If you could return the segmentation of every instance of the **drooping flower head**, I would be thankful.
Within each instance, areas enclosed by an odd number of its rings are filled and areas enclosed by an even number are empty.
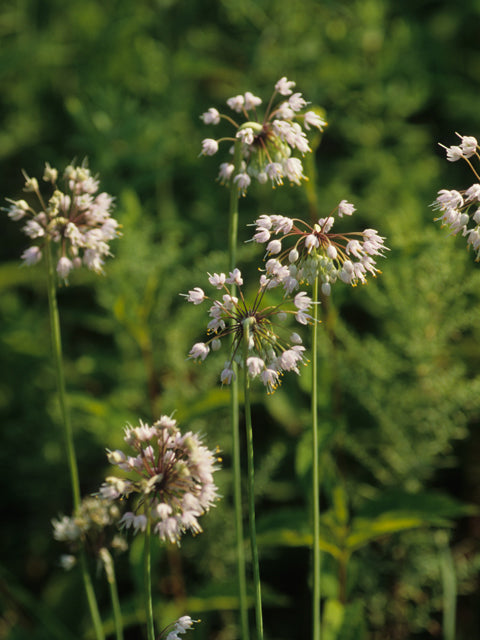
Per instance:
[[[304,348],[301,337],[293,331],[286,340],[278,334],[286,332],[285,323],[288,314],[293,315],[299,324],[305,325],[313,319],[308,312],[313,301],[304,292],[300,292],[292,299],[284,298],[279,304],[266,305],[264,299],[265,293],[276,285],[275,281],[262,275],[254,300],[249,305],[242,292],[243,279],[239,269],[234,269],[227,278],[224,273],[209,275],[209,282],[216,289],[224,292],[220,299],[214,299],[207,296],[201,288],[196,287],[184,295],[188,301],[197,305],[208,299],[212,303],[209,312],[210,321],[207,326],[207,332],[211,336],[204,342],[195,343],[190,351],[189,357],[203,362],[211,350],[215,351],[221,348],[222,339],[227,338],[231,351],[220,377],[222,383],[229,384],[234,376],[233,362],[246,367],[251,378],[259,377],[270,394],[281,384],[281,377],[285,371],[299,372],[298,364],[305,363]],[[226,285],[237,285],[239,292],[239,297],[232,295]],[[245,344],[249,345],[245,358]]]
[[[320,219],[313,226],[302,220],[281,215],[262,215],[255,221],[256,231],[252,240],[261,244],[266,244],[267,256],[271,256],[266,263],[266,277],[283,286],[285,291],[289,294],[296,290],[302,282],[312,284],[316,277],[320,278],[323,294],[330,295],[331,285],[339,279],[348,284],[365,283],[368,274],[375,276],[379,271],[376,266],[375,257],[382,256],[385,250],[384,239],[373,229],[366,229],[361,232],[336,233],[332,232],[336,213],[339,217],[350,216],[355,212],[355,207],[343,199],[331,215]]]
[[[438,196],[432,205],[440,214],[435,220],[440,222],[449,228],[451,235],[455,235],[460,232],[467,237],[467,248],[473,247],[476,262],[480,261],[480,175],[473,163],[475,159],[480,162],[480,150],[476,138],[457,134],[462,142],[457,146],[445,147],[448,160],[452,162],[462,159],[466,161],[472,170],[477,181],[465,190],[452,190],[442,189],[438,192]]]
[[[149,517],[154,532],[161,540],[179,543],[181,537],[187,530],[195,534],[202,531],[198,518],[210,509],[218,498],[217,489],[213,481],[213,474],[217,469],[217,458],[202,442],[199,436],[189,431],[182,435],[174,419],[164,415],[151,426],[142,422],[136,427],[127,426],[124,439],[134,455],[126,454],[122,450],[108,451],[108,461],[128,474],[125,478],[113,476],[107,477],[100,489],[100,496],[108,500],[130,497],[136,498],[134,509],[125,513],[119,522],[126,528],[133,528],[135,532],[144,531]]]
[[[188,629],[192,628],[194,623],[200,622],[200,620],[194,620],[189,616],[182,616],[174,623],[165,628],[159,636],[164,640],[180,640],[179,635],[184,634]],[[166,633],[168,630],[168,634]]]
[[[70,272],[83,265],[98,273],[102,273],[105,257],[110,255],[109,242],[119,235],[119,224],[111,215],[113,204],[113,198],[105,192],[98,193],[99,182],[86,166],[67,166],[59,184],[58,171],[46,163],[43,180],[50,185],[51,195],[47,200],[42,196],[37,179],[28,177],[25,173],[25,184],[24,191],[35,195],[38,204],[31,204],[25,200],[8,200],[10,207],[6,208],[9,217],[16,221],[21,220],[25,223],[21,230],[35,243],[22,253],[23,264],[30,265],[40,262],[45,242],[50,241],[58,245],[58,254],[56,258],[56,270],[60,279],[66,281]]]
[[[278,80],[262,119],[258,115],[257,108],[262,104],[262,100],[250,92],[227,99],[227,106],[236,114],[242,115],[246,122],[239,122],[236,115],[232,116],[220,113],[217,109],[211,108],[201,116],[205,124],[218,125],[223,118],[235,127],[235,137],[209,138],[203,140],[201,154],[206,155],[213,155],[218,151],[220,142],[226,141],[230,143],[241,140],[241,169],[234,174],[234,160],[220,164],[219,180],[223,183],[229,183],[233,179],[240,193],[245,193],[253,177],[261,183],[265,183],[270,180],[273,186],[283,184],[284,179],[297,186],[305,179],[302,162],[298,156],[311,152],[306,132],[312,127],[322,130],[326,123],[314,110],[305,110],[308,104],[300,93],[293,93],[294,81],[288,81],[285,77]]]
[[[69,556],[62,556],[62,565],[66,568],[71,568],[76,562],[76,555],[81,549],[86,548],[88,552],[97,557],[101,554],[102,549],[111,549],[117,551],[124,551],[128,548],[125,539],[118,533],[117,526],[121,517],[121,511],[118,505],[113,503],[109,500],[98,497],[88,496],[83,499],[79,507],[72,516],[61,516],[57,519],[52,519],[53,535],[56,540],[66,543],[68,546]]]

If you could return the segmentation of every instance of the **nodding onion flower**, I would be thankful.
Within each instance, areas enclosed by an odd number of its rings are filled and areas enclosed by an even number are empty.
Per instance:
[[[190,431],[182,435],[174,419],[164,415],[151,426],[141,421],[138,427],[126,426],[124,440],[133,451],[133,455],[125,454],[122,450],[108,451],[108,461],[131,476],[126,478],[111,476],[102,484],[99,493],[103,499],[113,500],[138,497],[133,510],[125,512],[119,524],[136,532],[144,531],[149,518],[154,532],[161,540],[179,544],[182,534],[189,530],[194,534],[203,531],[197,519],[211,508],[219,497],[213,479],[213,474],[217,469],[217,456],[202,444],[201,438]]]
[[[226,141],[231,143],[240,140],[242,164],[234,177],[234,162],[225,162],[220,165],[219,179],[223,184],[234,182],[241,193],[245,194],[253,178],[263,184],[270,180],[273,186],[282,185],[284,179],[298,186],[305,177],[301,160],[292,154],[297,153],[301,155],[311,152],[307,136],[302,126],[308,131],[312,126],[322,131],[326,123],[313,109],[304,111],[309,103],[303,98],[301,93],[293,93],[294,82],[283,77],[276,84],[263,118],[259,119],[257,109],[263,101],[250,92],[227,99],[227,105],[234,113],[243,115],[245,122],[238,123],[236,117],[220,113],[216,108],[210,108],[201,117],[205,124],[218,125],[222,119],[227,121],[236,129],[234,137],[210,138],[203,139],[201,155],[214,155],[219,150],[219,143]]]
[[[162,631],[159,637],[163,638],[165,640],[180,640],[179,635],[184,634],[188,629],[192,628],[194,623],[199,623],[201,620],[194,620],[189,616],[181,616],[176,622],[169,625]],[[165,633],[169,630],[168,634]]]
[[[71,568],[76,562],[76,556],[83,547],[91,554],[96,557],[101,557],[102,550],[111,549],[118,552],[125,551],[128,547],[126,540],[118,534],[117,525],[121,517],[121,512],[119,506],[106,499],[102,499],[97,496],[89,496],[84,498],[71,517],[63,515],[57,519],[53,518],[51,522],[53,527],[53,538],[68,545],[69,555],[62,555],[60,562],[65,569]]]
[[[312,302],[305,292],[300,292],[292,299],[285,298],[279,304],[265,305],[264,297],[267,291],[272,288],[272,282],[262,274],[258,289],[252,302],[248,303],[242,291],[243,279],[239,269],[234,269],[227,278],[224,273],[209,275],[209,283],[218,290],[224,292],[220,299],[209,298],[200,287],[196,287],[184,295],[188,301],[197,306],[207,299],[212,303],[209,310],[210,321],[207,326],[207,332],[211,337],[205,341],[194,344],[189,353],[189,357],[198,361],[203,361],[211,351],[217,351],[221,346],[222,339],[227,338],[231,351],[222,371],[220,377],[222,383],[229,384],[235,375],[233,366],[234,362],[246,367],[251,378],[259,377],[267,389],[267,393],[273,393],[280,384],[282,375],[287,371],[299,372],[298,365],[306,363],[301,337],[295,332],[291,332],[287,339],[280,337],[279,332],[286,332],[285,321],[288,315],[293,315],[299,324],[305,325],[313,320],[308,312]],[[228,289],[227,284],[238,286],[239,297],[233,296]]]
[[[333,215],[320,219],[313,226],[302,220],[281,215],[261,215],[255,222],[256,232],[251,240],[261,244],[266,244],[266,257],[271,256],[266,263],[266,276],[276,285],[282,285],[286,293],[290,294],[298,288],[300,283],[312,284],[316,277],[320,277],[323,295],[330,295],[331,285],[339,279],[348,284],[355,285],[359,282],[365,283],[368,274],[375,275],[381,272],[376,268],[375,256],[382,256],[387,248],[384,244],[384,240],[375,229],[366,229],[361,232],[347,232],[333,233],[332,229],[335,219]],[[343,199],[333,213],[337,212],[339,217],[352,215],[355,210],[353,205]]]
[[[99,182],[85,165],[79,166],[67,165],[60,183],[58,176],[58,171],[46,163],[43,180],[50,184],[51,196],[45,200],[40,191],[38,180],[30,177],[24,173],[25,183],[24,191],[35,195],[38,205],[33,205],[24,200],[7,200],[11,205],[6,209],[10,218],[16,221],[25,221],[22,231],[35,243],[23,252],[22,258],[25,265],[33,265],[41,260],[43,247],[48,240],[58,245],[58,254],[56,260],[56,270],[59,277],[66,282],[70,271],[83,265],[98,273],[102,273],[105,256],[111,255],[108,243],[119,235],[119,224],[111,215],[113,204],[113,197],[104,192],[98,193]]]
[[[452,236],[460,232],[467,237],[467,247],[472,247],[475,253],[475,261],[480,262],[480,170],[476,169],[473,163],[474,160],[480,161],[480,148],[474,136],[462,136],[458,134],[462,142],[457,146],[445,147],[448,160],[452,162],[462,159],[466,161],[473,173],[477,182],[464,190],[452,190],[442,189],[438,192],[438,196],[432,205],[433,209],[441,213],[435,220],[448,227]]]

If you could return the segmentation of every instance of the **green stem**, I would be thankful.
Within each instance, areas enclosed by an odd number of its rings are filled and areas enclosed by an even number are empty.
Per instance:
[[[312,386],[311,397],[312,431],[313,442],[312,451],[313,458],[312,479],[313,519],[313,593],[312,604],[313,626],[313,640],[321,640],[321,619],[320,615],[321,601],[321,577],[320,536],[319,456],[318,431],[318,403],[317,398],[318,376],[318,278],[314,280],[312,301],[313,305],[312,350]]]
[[[246,582],[246,567],[244,541],[243,526],[242,499],[239,419],[238,385],[237,366],[233,364],[234,375],[231,383],[230,406],[231,414],[232,446],[233,482],[236,540],[237,573],[239,602],[241,635],[242,640],[249,640],[248,609],[248,604]],[[238,227],[238,208],[239,194],[237,186],[233,181],[234,176],[239,172],[241,163],[241,143],[239,139],[235,144],[234,159],[234,168],[230,192],[228,241],[229,261],[229,269],[233,270],[236,266],[236,262]],[[235,295],[235,285],[232,285],[231,295]]]
[[[123,624],[117,586],[114,565],[112,557],[108,550],[103,547],[100,551],[100,556],[102,560],[109,586],[116,634],[116,640],[123,640]]]
[[[254,583],[254,593],[256,617],[257,640],[263,640],[263,621],[262,610],[261,587],[257,544],[256,542],[255,509],[254,472],[254,459],[253,436],[250,400],[250,382],[247,365],[248,347],[250,332],[250,326],[255,320],[251,317],[244,320],[244,360],[243,364],[244,372],[244,390],[245,398],[244,402],[247,449],[248,473],[248,484],[249,527]]]
[[[456,614],[457,586],[457,581],[453,556],[449,546],[447,534],[443,531],[439,531],[436,536],[437,542],[440,548],[440,564],[443,592],[443,636],[444,640],[455,640]]]
[[[47,269],[47,281],[53,352],[56,373],[59,401],[66,443],[67,457],[70,474],[74,509],[78,508],[81,500],[80,495],[79,478],[78,467],[75,452],[72,429],[69,415],[67,407],[65,379],[63,365],[60,324],[56,292],[56,278],[53,263],[50,241],[48,239],[45,246],[45,250]]]
[[[153,610],[152,599],[151,576],[151,528],[150,515],[147,508],[145,510],[145,514],[147,518],[147,523],[145,531],[144,550],[144,585],[145,607],[147,630],[147,636],[148,640],[155,640]]]
[[[65,378],[64,374],[60,324],[56,290],[56,277],[53,262],[50,240],[46,240],[45,251],[47,270],[47,285],[51,328],[53,355],[56,374],[59,402],[64,431],[67,456],[70,474],[74,510],[78,509],[81,503],[79,476],[70,417],[67,407]],[[89,574],[84,551],[82,549],[80,565],[90,613],[95,630],[97,640],[105,640],[100,614],[91,579]]]
[[[97,640],[104,640],[105,636],[93,586],[91,578],[88,570],[85,552],[82,548],[80,555],[80,562],[82,575],[86,594],[92,620]]]
[[[234,152],[234,169],[231,178],[232,181],[230,191],[229,216],[228,246],[229,254],[229,267],[232,271],[237,266],[236,261],[238,230],[238,209],[239,193],[237,185],[233,181],[240,169],[242,159],[241,156],[241,141],[237,140],[235,143]]]

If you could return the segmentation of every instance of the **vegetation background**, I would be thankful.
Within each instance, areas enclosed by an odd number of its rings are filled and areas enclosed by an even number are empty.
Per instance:
[[[440,638],[468,640],[479,636],[479,516],[460,504],[478,505],[480,498],[480,284],[478,267],[462,242],[441,231],[429,206],[440,188],[466,188],[473,180],[466,164],[448,164],[437,142],[455,144],[455,134],[480,135],[480,2],[436,0],[298,0],[135,0],[3,0],[0,7],[0,193],[9,198],[22,198],[22,169],[40,178],[45,161],[60,168],[85,156],[107,192],[114,194],[123,231],[102,279],[80,272],[59,293],[71,410],[79,451],[83,493],[95,492],[108,470],[104,450],[121,445],[124,424],[174,411],[182,426],[204,432],[209,446],[220,445],[225,463],[219,479],[224,499],[204,521],[205,533],[183,543],[181,549],[157,549],[155,580],[159,616],[166,624],[185,612],[203,620],[191,637],[225,640],[235,639],[233,529],[230,492],[228,393],[217,383],[223,355],[197,366],[185,359],[191,344],[202,337],[205,324],[202,312],[184,303],[178,294],[206,282],[206,271],[225,269],[227,191],[215,181],[219,158],[198,158],[202,138],[213,135],[198,117],[210,106],[222,107],[228,97],[248,90],[268,100],[274,84],[282,75],[294,80],[307,99],[324,108],[329,125],[315,154],[310,191],[293,187],[253,189],[241,203],[240,240],[250,237],[248,225],[260,213],[277,212],[304,217],[328,214],[343,197],[356,204],[358,214],[347,223],[378,228],[391,248],[379,279],[362,288],[337,287],[323,307],[321,404],[324,535],[324,595],[328,614],[326,638],[389,640]],[[91,637],[80,578],[59,568],[60,545],[52,540],[50,519],[71,508],[51,358],[46,291],[42,267],[18,268],[27,240],[5,214],[0,219],[0,354],[0,466],[2,479],[0,549],[0,638],[11,640]],[[309,483],[308,370],[268,398],[259,388],[254,408],[261,566],[265,585],[266,631],[272,640],[308,637],[310,625],[308,526]],[[138,636],[141,619],[139,548],[135,543],[119,561],[120,590],[131,639]],[[255,271],[261,258],[257,247],[243,246],[238,266]],[[108,594],[101,572],[95,579],[108,628]],[[350,548],[345,540],[359,526],[364,533]],[[456,600],[456,636],[451,625]],[[410,517],[402,533],[401,515]]]

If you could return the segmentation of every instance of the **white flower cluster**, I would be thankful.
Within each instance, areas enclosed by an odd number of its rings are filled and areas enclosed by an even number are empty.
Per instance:
[[[228,183],[233,179],[241,194],[245,194],[253,177],[263,184],[270,180],[273,186],[283,184],[283,178],[298,185],[305,179],[301,158],[291,155],[295,152],[303,155],[311,151],[306,134],[302,126],[308,131],[312,126],[322,130],[326,123],[314,110],[305,110],[308,104],[300,93],[293,93],[294,82],[284,77],[277,82],[262,121],[258,119],[256,109],[263,101],[250,92],[227,99],[227,104],[233,112],[243,115],[246,121],[239,125],[233,117],[220,113],[216,108],[211,108],[201,116],[205,124],[218,125],[223,118],[236,128],[235,138],[227,137],[218,139],[206,138],[202,143],[202,155],[214,155],[218,150],[220,142],[241,140],[241,168],[236,172],[233,161],[220,164],[219,180],[223,183]],[[281,97],[280,101],[274,100],[277,96]],[[231,147],[232,155],[235,149]]]
[[[174,623],[166,628],[171,628],[167,636],[166,634],[165,640],[180,640],[179,635],[184,634],[188,629],[192,628],[193,624],[199,622],[199,620],[194,620],[189,616],[182,616]]]
[[[332,285],[339,279],[348,284],[365,283],[369,273],[374,276],[379,273],[374,257],[381,256],[386,249],[383,238],[373,229],[366,229],[362,232],[332,233],[332,229],[335,219],[333,215],[320,219],[312,226],[302,220],[279,215],[262,215],[255,222],[256,232],[251,240],[261,244],[266,244],[267,256],[276,256],[268,259],[266,263],[266,278],[272,286],[282,285],[287,294],[294,292],[303,281],[311,285],[316,278],[320,277],[322,292],[326,295],[330,294]],[[355,210],[353,205],[343,200],[335,210],[339,217],[352,215]]]
[[[120,524],[137,532],[145,530],[149,517],[153,526],[153,530],[161,540],[179,543],[182,534],[189,530],[194,534],[203,531],[197,519],[213,506],[218,497],[217,489],[213,481],[213,473],[217,470],[215,454],[202,444],[201,439],[191,432],[181,434],[174,419],[167,416],[162,417],[151,426],[142,422],[136,427],[126,427],[124,440],[136,455],[126,455],[122,450],[108,451],[108,459],[110,463],[131,474],[132,478],[107,477],[100,489],[100,496],[110,501],[139,493],[140,497],[135,510],[126,512],[120,520]]]
[[[462,143],[458,146],[445,147],[448,160],[453,162],[462,159],[466,160],[478,181],[465,190],[460,191],[443,189],[438,192],[438,196],[431,206],[442,214],[434,220],[441,221],[442,225],[448,227],[453,236],[460,232],[467,237],[467,247],[472,247],[476,254],[476,262],[480,261],[480,177],[471,160],[474,156],[480,161],[479,148],[476,138],[469,136],[459,136]]]
[[[207,332],[213,336],[206,341],[194,344],[189,354],[190,358],[203,361],[212,350],[217,351],[221,346],[221,338],[234,337],[230,341],[231,351],[230,358],[225,364],[220,377],[222,383],[229,384],[234,376],[233,362],[237,362],[241,367],[245,363],[251,378],[259,377],[267,389],[267,393],[273,393],[281,382],[281,377],[285,371],[293,371],[299,373],[298,365],[305,362],[303,341],[297,333],[291,333],[289,340],[280,339],[275,326],[284,324],[287,314],[293,314],[298,323],[305,325],[313,319],[308,312],[312,302],[305,292],[299,292],[292,301],[284,299],[282,303],[270,306],[262,306],[265,292],[269,289],[272,281],[262,275],[257,293],[252,304],[247,304],[242,292],[243,279],[241,273],[237,268],[226,277],[224,273],[209,275],[209,283],[218,290],[225,292],[220,299],[209,298],[199,286],[184,294],[188,302],[197,305],[208,299],[212,302],[209,312],[210,321],[207,326]],[[227,284],[239,286],[239,297],[232,295],[227,288]],[[246,359],[243,346],[244,342],[248,342],[248,351]],[[284,309],[289,302],[293,308]]]
[[[85,543],[87,550],[96,555],[100,554],[100,549],[108,547],[117,551],[124,551],[128,548],[125,539],[116,532],[115,526],[120,520],[121,512],[117,505],[108,500],[89,496],[83,499],[79,507],[72,516],[62,516],[58,519],[52,519],[53,533],[54,539],[68,544],[71,555],[61,556],[61,564],[66,569],[71,568],[76,562],[76,557],[72,553],[80,549],[81,543]]]
[[[26,180],[24,191],[34,193],[40,206],[38,211],[23,199],[15,201],[9,199],[10,205],[7,209],[9,217],[16,221],[25,221],[22,231],[35,243],[23,252],[22,257],[25,265],[33,265],[42,259],[42,248],[46,242],[51,241],[58,245],[58,257],[56,261],[56,269],[59,277],[66,281],[70,272],[83,265],[98,273],[102,273],[105,256],[110,255],[109,242],[119,235],[119,224],[111,215],[113,204],[113,198],[105,192],[98,193],[99,183],[86,166],[67,166],[64,172],[62,189],[58,184],[58,171],[46,163],[43,180],[49,183],[54,191],[47,202],[42,197],[37,179],[28,177],[25,173]]]

